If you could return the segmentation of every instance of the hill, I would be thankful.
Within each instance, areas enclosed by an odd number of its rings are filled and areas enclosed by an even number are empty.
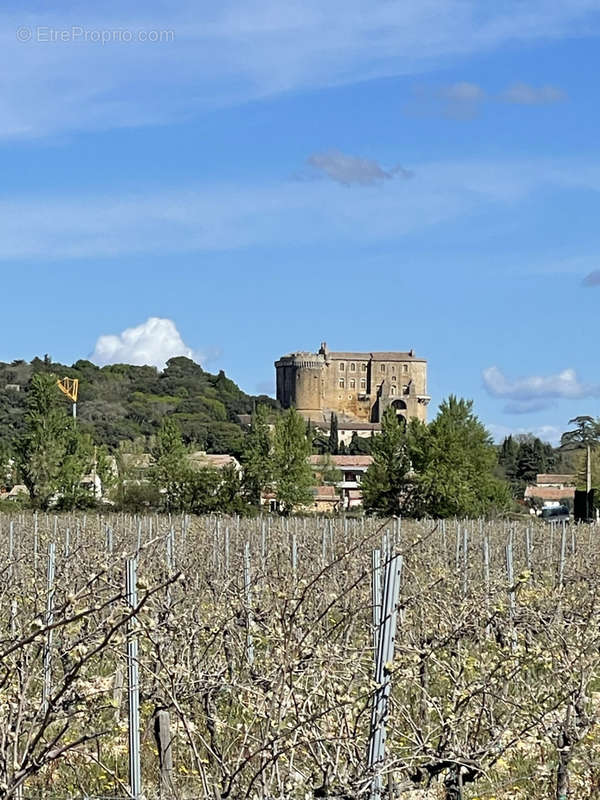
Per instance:
[[[163,417],[168,414],[173,416],[182,430],[184,441],[208,452],[228,452],[238,456],[243,443],[243,429],[237,415],[251,413],[254,403],[262,403],[273,408],[277,407],[276,401],[266,396],[253,397],[245,393],[221,371],[214,376],[186,357],[171,358],[162,372],[153,367],[118,364],[101,367],[82,359],[69,366],[53,362],[47,356],[43,359],[35,358],[30,363],[18,360],[9,364],[0,362],[0,450],[10,449],[23,426],[28,387],[33,375],[39,372],[50,372],[61,378],[66,376],[79,379],[78,418],[82,429],[92,434],[96,445],[105,444],[111,449],[116,449],[121,441],[134,440],[155,434]],[[65,398],[66,412],[71,403]]]

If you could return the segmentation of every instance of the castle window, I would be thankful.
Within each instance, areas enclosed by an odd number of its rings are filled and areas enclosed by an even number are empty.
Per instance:
[[[393,382],[396,382],[397,380],[397,378],[394,374],[391,379],[392,379]]]
[[[356,383],[355,379],[350,379],[349,384],[349,388],[353,389],[356,387]]]
[[[362,363],[361,366],[361,370],[362,372],[366,372],[367,370],[367,365],[366,363]]]
[[[344,362],[340,362],[339,366],[339,370],[342,371],[346,370],[345,369],[345,364]]]
[[[343,377],[339,379],[339,388],[344,388],[345,384],[345,381]]]
[[[392,364],[391,369],[392,373],[396,372],[395,371],[395,366],[393,365]]]
[[[386,371],[386,367],[385,364],[381,364],[380,370],[381,372],[385,372]]]
[[[360,388],[362,389],[366,389],[366,379],[362,378],[360,382]]]
[[[409,365],[405,364],[403,366],[403,372],[406,373],[408,372],[408,366]]]
[[[391,395],[395,395],[396,393],[396,387],[392,385],[390,388],[390,393]]]
[[[356,371],[356,365],[355,363],[351,363],[350,366],[350,371]]]

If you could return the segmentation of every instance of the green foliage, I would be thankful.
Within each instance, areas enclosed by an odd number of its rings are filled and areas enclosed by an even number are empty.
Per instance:
[[[334,455],[338,454],[339,445],[338,436],[338,422],[337,415],[332,412],[330,419],[330,428],[328,444],[328,449],[330,454]]]
[[[68,419],[54,376],[50,374],[38,374],[33,377],[27,399],[27,407],[24,430],[17,444],[17,448],[19,468],[22,478],[30,493],[32,505],[37,508],[47,509],[61,482],[68,481],[71,476],[60,475],[67,449],[67,427],[73,423]],[[75,463],[72,459],[69,463],[69,474]],[[71,455],[75,455],[71,442]]]
[[[399,514],[407,488],[410,468],[410,460],[405,433],[393,408],[388,408],[383,414],[381,435],[374,437],[371,446],[373,462],[365,474],[362,485],[364,507],[367,512],[388,516]]]
[[[537,474],[555,471],[560,460],[557,454],[551,445],[530,434],[514,436],[507,436],[498,450],[498,461],[501,475],[510,483],[513,496],[522,497],[525,486],[535,482]]]
[[[311,444],[306,435],[306,427],[304,421],[295,409],[291,408],[278,418],[275,427],[273,441],[273,475],[277,500],[283,513],[288,514],[297,507],[308,503],[312,497],[311,491],[313,479],[311,467],[308,462],[308,458],[311,452]]]
[[[478,516],[506,508],[510,500],[508,486],[494,475],[497,462],[496,451],[489,434],[483,425],[473,413],[473,403],[451,395],[440,407],[438,414],[429,427],[426,434],[419,438],[415,461],[422,459],[421,470],[418,475],[418,511],[435,517],[466,516]]]
[[[92,471],[94,460],[94,445],[89,434],[82,433],[75,425],[69,424],[63,442],[64,449],[57,482],[57,508],[67,510],[90,508],[96,505],[93,490],[82,486],[82,478]]]
[[[244,477],[244,492],[250,503],[259,506],[262,492],[270,488],[272,480],[271,445],[268,417],[268,409],[260,404],[252,416],[251,427],[246,439],[243,455]]]
[[[348,446],[348,453],[351,455],[369,455],[371,452],[371,442],[370,438],[360,437],[355,430],[352,435],[351,440]]]
[[[510,492],[507,484],[496,476],[497,456],[489,434],[473,413],[471,402],[451,396],[443,402],[436,418],[429,427],[412,419],[404,430],[392,408],[387,410],[382,421],[382,433],[372,439],[371,448],[374,461],[367,471],[362,484],[365,510],[386,516],[396,514],[439,517],[484,515],[504,510],[510,502]]]
[[[333,464],[330,453],[324,453],[320,458],[315,468],[315,471],[318,476],[320,485],[327,485],[334,486],[341,481],[343,476],[341,471]]]
[[[47,357],[30,362],[16,361],[11,364],[0,363],[0,445],[13,449],[24,431],[28,392],[34,373],[64,375],[79,379],[78,423],[83,431],[91,435],[96,445],[106,445],[112,452],[117,449],[120,442],[155,435],[166,415],[173,415],[177,420],[185,444],[194,444],[208,452],[228,452],[239,457],[243,450],[244,432],[237,415],[251,413],[254,399],[240,390],[223,372],[213,376],[185,356],[170,359],[162,373],[153,367],[118,364],[100,368],[86,360],[79,360],[71,366],[55,364]],[[264,396],[260,402],[275,410],[277,402]],[[4,390],[5,385],[18,387]]]
[[[182,496],[186,479],[185,451],[179,427],[172,417],[165,417],[158,432],[152,454],[154,462],[150,472],[151,479],[157,490],[163,492],[166,509],[170,511],[180,510],[182,505]]]
[[[160,503],[160,496],[157,489],[153,484],[147,483],[142,483],[132,482],[125,485],[122,490],[120,500],[120,509],[129,513],[141,513],[150,509],[158,508]]]

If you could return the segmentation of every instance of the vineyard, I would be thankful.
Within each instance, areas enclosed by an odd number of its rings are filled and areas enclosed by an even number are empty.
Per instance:
[[[0,514],[0,798],[128,798],[302,800],[314,797],[425,800],[600,798],[600,560],[594,527],[515,522],[348,519],[55,515]]]

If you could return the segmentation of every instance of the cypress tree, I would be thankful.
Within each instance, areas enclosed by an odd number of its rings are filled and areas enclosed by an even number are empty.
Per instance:
[[[337,455],[339,451],[338,428],[338,422],[337,415],[332,412],[330,419],[329,447],[330,455]]]

